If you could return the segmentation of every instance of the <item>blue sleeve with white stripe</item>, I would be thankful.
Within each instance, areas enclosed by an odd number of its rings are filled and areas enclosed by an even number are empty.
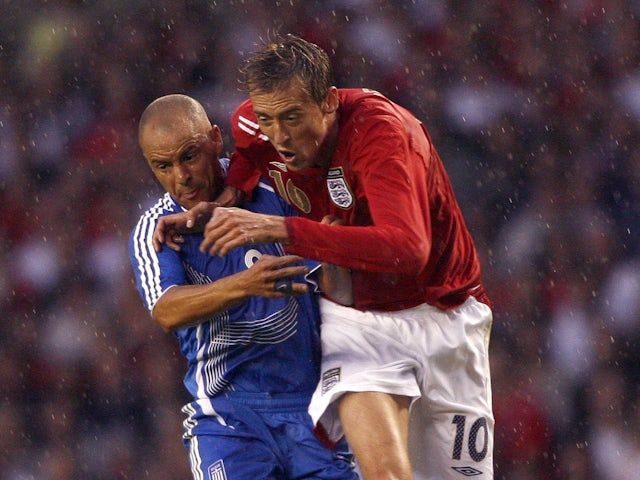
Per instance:
[[[170,196],[166,194],[157,203],[141,216],[129,239],[129,254],[138,290],[147,308],[151,312],[161,295],[170,287],[176,285],[184,285],[188,283],[183,264],[178,253],[164,246],[160,252],[156,252],[153,247],[152,240],[153,233],[160,217],[179,211]]]

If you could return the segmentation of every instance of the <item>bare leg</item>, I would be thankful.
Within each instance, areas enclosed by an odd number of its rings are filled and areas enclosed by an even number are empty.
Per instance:
[[[378,392],[352,392],[346,394],[339,400],[338,407],[339,416],[347,439],[359,464],[365,480],[411,480],[412,476],[408,448],[409,414],[410,398]]]

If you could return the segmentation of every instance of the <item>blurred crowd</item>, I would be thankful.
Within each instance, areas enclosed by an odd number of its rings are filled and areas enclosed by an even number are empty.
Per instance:
[[[189,478],[186,452],[181,444],[184,364],[174,339],[153,322],[134,289],[126,247],[130,228],[160,192],[136,144],[137,121],[146,104],[160,95],[179,92],[197,97],[224,131],[227,150],[232,149],[228,123],[231,112],[246,96],[237,85],[237,69],[244,55],[272,31],[296,33],[326,48],[334,62],[337,86],[375,88],[415,112],[425,122],[447,167],[482,258],[487,289],[496,306],[491,350],[496,424],[495,455],[496,479],[629,480],[640,472],[640,34],[640,0],[457,0],[307,0],[166,0],[152,1],[114,0],[0,0],[0,306],[0,480],[135,479],[175,480]]]

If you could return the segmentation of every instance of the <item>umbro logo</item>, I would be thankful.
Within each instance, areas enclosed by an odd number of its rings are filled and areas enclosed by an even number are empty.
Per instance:
[[[463,475],[468,477],[473,476],[481,475],[483,472],[474,468],[470,466],[466,466],[462,467],[450,467],[454,470]]]
[[[284,172],[287,172],[287,167],[285,163],[276,161],[272,161],[268,163],[273,166]]]

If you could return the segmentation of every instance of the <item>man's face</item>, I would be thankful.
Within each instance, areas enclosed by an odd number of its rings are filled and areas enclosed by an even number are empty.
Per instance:
[[[144,132],[140,143],[144,154],[154,174],[164,189],[172,195],[182,207],[189,209],[202,201],[212,201],[222,187],[224,180],[218,158],[222,148],[220,129],[216,125],[207,133],[204,128],[200,132],[191,124],[185,122],[177,124],[173,129],[155,129],[151,127]]]
[[[295,81],[288,88],[271,92],[251,92],[250,96],[261,131],[267,136],[289,170],[297,171],[312,167],[325,167],[330,163],[334,129],[336,117],[335,113],[338,105],[337,91],[333,88],[328,92],[327,99],[319,106]]]

